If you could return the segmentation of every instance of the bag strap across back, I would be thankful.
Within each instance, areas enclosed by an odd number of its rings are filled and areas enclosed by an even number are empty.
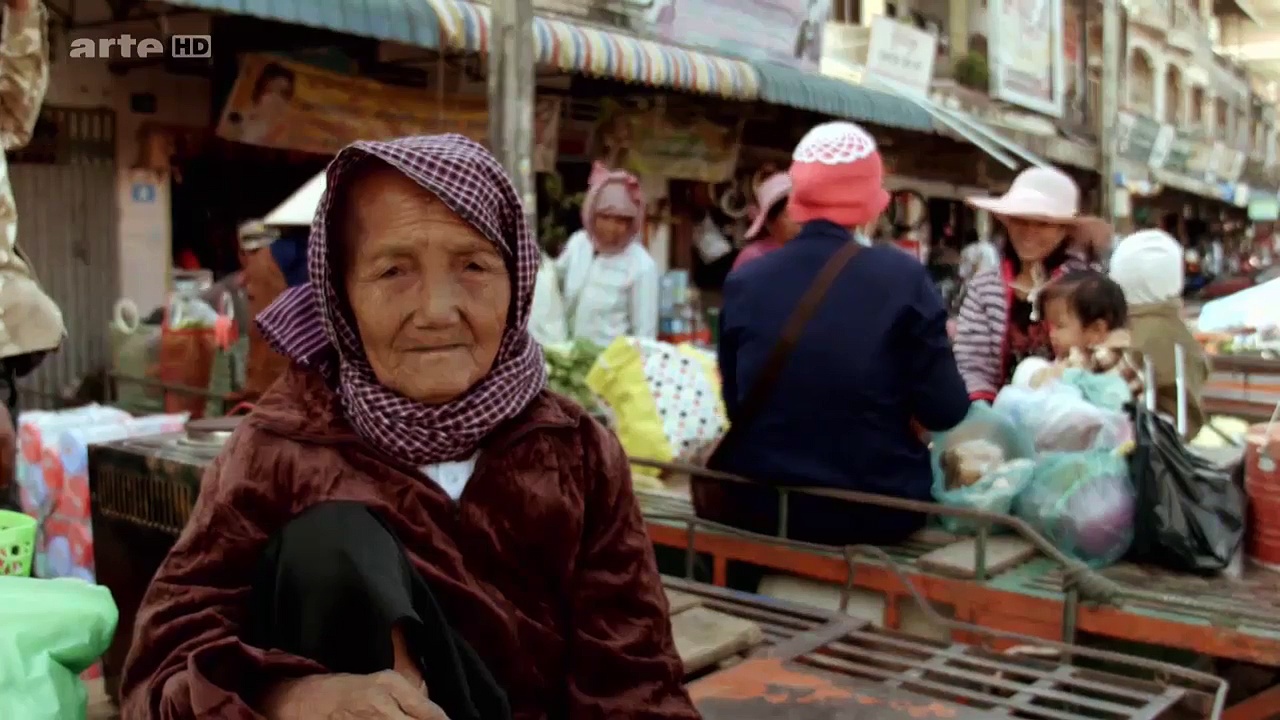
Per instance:
[[[749,424],[758,416],[773,390],[789,357],[805,328],[822,303],[833,283],[852,258],[863,248],[857,240],[851,240],[831,257],[807,289],[784,325],[778,340],[773,347],[759,376],[749,389],[742,405],[738,420],[731,424],[729,434],[735,428]]]

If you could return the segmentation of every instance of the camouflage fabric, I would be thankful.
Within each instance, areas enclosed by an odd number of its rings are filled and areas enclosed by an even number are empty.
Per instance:
[[[17,212],[4,153],[0,153],[0,358],[52,350],[59,346],[66,333],[61,310],[40,287],[32,269],[17,244]],[[16,12],[5,7],[0,37],[0,142],[5,152],[20,148],[30,141],[48,85],[48,44],[46,11],[37,0],[27,12]]]

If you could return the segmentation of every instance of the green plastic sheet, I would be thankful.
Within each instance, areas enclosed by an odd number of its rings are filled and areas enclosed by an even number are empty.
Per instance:
[[[79,675],[95,663],[108,647],[117,628],[118,610],[109,591],[104,587],[69,578],[46,579],[0,576],[0,718],[18,720],[85,720],[88,693]]]

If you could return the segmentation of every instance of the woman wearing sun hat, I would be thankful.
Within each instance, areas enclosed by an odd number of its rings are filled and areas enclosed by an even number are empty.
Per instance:
[[[883,186],[883,163],[874,140],[861,126],[835,121],[813,128],[796,147],[789,175],[792,186],[786,210],[801,230],[781,247],[731,273],[725,283],[718,359],[731,429],[711,459],[711,467],[772,484],[856,490],[918,500],[929,500],[931,476],[928,450],[912,426],[912,418],[931,431],[949,430],[965,416],[970,403],[946,334],[947,312],[923,264],[893,246],[871,246],[862,230],[876,222],[890,199]],[[924,516],[799,495],[789,500],[789,537],[827,544],[898,542],[923,525]],[[770,535],[779,531],[776,492],[770,487],[704,484],[695,485],[695,506],[702,516]],[[782,339],[795,338],[789,350]]]
[[[956,328],[955,355],[971,398],[992,401],[1000,388],[1009,382],[1014,370],[1022,360],[1034,356],[1052,359],[1048,330],[1037,312],[1037,299],[1041,289],[1053,278],[1069,270],[1086,268],[1093,262],[1101,236],[1110,234],[1096,231],[1103,221],[1079,215],[1079,188],[1069,176],[1056,168],[1034,167],[1019,173],[1004,196],[972,198],[967,201],[976,208],[989,211],[1004,225],[1007,237],[1000,266],[977,273],[966,286]]]
[[[787,200],[792,190],[792,182],[788,172],[778,172],[765,179],[757,190],[758,209],[755,218],[745,234],[745,238],[750,244],[740,252],[733,264],[734,270],[749,262],[777,249],[796,235],[799,228],[786,212]]]

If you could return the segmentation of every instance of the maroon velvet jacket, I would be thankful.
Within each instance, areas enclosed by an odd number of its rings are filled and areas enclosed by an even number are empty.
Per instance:
[[[238,636],[245,618],[251,571],[267,538],[303,509],[324,500],[358,500],[388,518],[457,629],[478,652],[507,691],[517,720],[578,719],[697,720],[698,715],[682,685],[682,663],[675,653],[665,596],[630,480],[627,460],[616,438],[572,404],[549,393],[540,394],[518,419],[494,432],[483,449],[475,472],[458,504],[411,468],[363,444],[342,417],[334,395],[317,375],[292,369],[268,392],[208,471],[190,522],[150,586],[136,621],[137,632],[122,679],[122,716],[134,720],[233,720],[261,717],[253,707],[264,687],[277,680],[325,671],[312,661],[247,645]]]

